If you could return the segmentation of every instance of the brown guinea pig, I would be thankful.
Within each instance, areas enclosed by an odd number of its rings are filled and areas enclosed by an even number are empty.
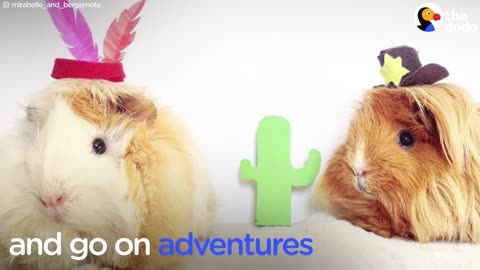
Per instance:
[[[480,121],[478,108],[464,90],[451,84],[422,85],[421,86],[392,88],[381,87],[375,88],[367,92],[353,120],[345,143],[338,147],[321,176],[314,192],[314,204],[333,213],[337,218],[344,219],[364,229],[385,237],[400,237],[409,238],[422,242],[440,240],[480,243]]]

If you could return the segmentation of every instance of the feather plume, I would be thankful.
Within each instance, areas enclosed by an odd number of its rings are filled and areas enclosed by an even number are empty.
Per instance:
[[[98,46],[94,43],[91,31],[85,19],[80,11],[74,9],[67,0],[46,0],[48,11],[53,22],[72,55],[78,60],[93,62],[98,62]]]
[[[123,59],[124,53],[125,48],[129,46],[133,41],[135,37],[136,32],[133,31],[140,19],[138,16],[144,5],[147,0],[140,0],[134,4],[129,8],[124,10],[119,17],[112,22],[108,30],[103,44],[104,62],[119,62]]]

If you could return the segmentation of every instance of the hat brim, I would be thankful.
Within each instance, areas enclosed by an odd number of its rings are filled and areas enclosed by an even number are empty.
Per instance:
[[[428,64],[422,67],[407,77],[401,82],[400,86],[411,86],[418,85],[433,84],[449,76],[448,70],[442,66],[432,63],[433,64]]]

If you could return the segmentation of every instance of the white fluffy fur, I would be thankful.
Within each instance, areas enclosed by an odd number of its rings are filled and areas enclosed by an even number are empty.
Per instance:
[[[361,141],[359,141],[356,147],[355,152],[354,159],[352,163],[353,165],[353,170],[357,173],[362,173],[367,167],[365,157],[365,143]]]
[[[101,269],[104,265],[126,266],[131,262],[129,257],[117,255],[114,251],[114,244],[120,238],[138,238],[145,234],[145,215],[152,215],[153,210],[145,214],[145,193],[143,184],[133,188],[131,184],[132,179],[127,179],[128,167],[124,160],[126,150],[138,130],[121,122],[119,126],[104,130],[76,114],[64,99],[63,94],[78,94],[68,92],[74,89],[90,89],[95,97],[111,100],[116,99],[116,94],[125,92],[130,94],[144,91],[128,84],[111,84],[101,81],[67,80],[59,80],[32,98],[27,109],[29,117],[21,120],[10,134],[0,139],[0,186],[0,270],[8,269],[19,262],[28,264],[27,269],[84,269]],[[180,162],[171,172],[168,164],[161,168],[167,174],[154,177],[177,177],[175,173],[183,177],[183,165],[192,170],[192,184],[195,188],[193,200],[188,200],[193,206],[195,228],[190,228],[199,236],[206,236],[213,218],[215,202],[213,198],[213,189],[204,172],[200,175],[205,164],[195,163],[193,169],[183,163],[198,160],[198,155],[187,155],[184,159],[179,158],[182,150],[170,149],[175,147],[166,141],[155,141],[156,145],[166,145],[166,152],[176,156],[172,157],[171,163]],[[58,232],[62,232],[62,256],[29,256],[13,258],[8,251],[12,238],[38,238],[43,239],[55,237]],[[85,261],[75,261],[70,258],[72,254],[68,245],[72,239],[79,237],[88,239],[101,238],[107,242],[109,248],[105,256],[97,257],[89,255]],[[57,198],[60,190],[67,196],[61,211],[54,211],[45,207],[39,198]],[[177,129],[177,118],[168,110],[162,110],[162,122],[167,128]],[[107,152],[101,156],[95,155],[92,149],[92,143],[95,138],[102,138],[107,143]],[[167,183],[165,192],[185,192],[186,183],[175,184],[175,180],[162,178],[162,183]],[[190,142],[188,135],[176,130],[170,136],[181,136],[179,143]],[[175,198],[169,198],[163,210],[175,209],[175,205],[171,205]],[[55,217],[58,213],[63,214],[63,222],[56,222]],[[162,222],[162,213],[158,213],[154,222]],[[148,269],[161,265],[153,260]],[[169,226],[164,226],[166,235],[170,232]],[[184,213],[180,220],[189,221]],[[169,219],[175,219],[175,215],[169,215]],[[190,197],[190,193],[179,197]],[[186,212],[191,211],[188,206]]]
[[[7,248],[12,238],[37,237],[43,239],[54,236],[60,231],[65,244],[70,239],[81,237],[93,238],[98,237],[105,239],[109,246],[113,247],[116,240],[123,237],[132,238],[138,237],[139,219],[134,207],[127,199],[128,186],[121,159],[131,135],[121,135],[115,130],[106,133],[73,113],[64,100],[53,95],[40,98],[33,105],[38,118],[32,123],[26,121],[19,123],[15,131],[1,140],[0,169],[2,173],[0,195],[0,246]],[[69,196],[65,204],[65,223],[53,222],[51,210],[44,208],[39,199],[40,194],[50,194],[61,186]],[[24,259],[34,264],[40,269],[68,269],[80,263],[70,259],[69,251],[70,247],[62,247],[62,257],[32,256]],[[106,140],[108,149],[101,158],[93,153],[91,143],[97,136]],[[111,247],[102,259],[106,261],[126,259],[115,254]]]

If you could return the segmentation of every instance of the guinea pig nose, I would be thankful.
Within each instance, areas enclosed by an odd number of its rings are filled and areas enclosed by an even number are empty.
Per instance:
[[[366,177],[368,173],[367,170],[363,169],[359,169],[357,170],[353,170],[353,172],[354,176],[359,177]]]
[[[65,194],[61,193],[57,194],[44,195],[39,198],[41,200],[40,201],[45,208],[55,208],[64,204],[65,202]]]

